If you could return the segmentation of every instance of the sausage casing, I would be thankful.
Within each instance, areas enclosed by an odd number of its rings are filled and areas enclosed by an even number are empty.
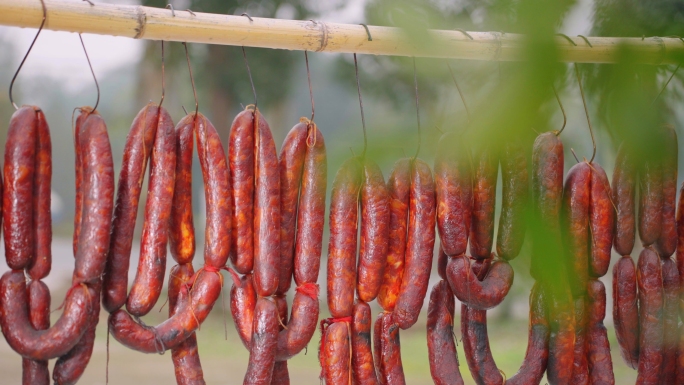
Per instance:
[[[34,209],[33,213],[34,239],[34,255],[28,267],[28,275],[35,280],[44,278],[49,274],[51,267],[51,245],[52,241],[51,198],[52,158],[52,148],[49,128],[42,112],[36,114],[37,122],[36,126],[37,132],[34,187],[33,200]]]
[[[612,199],[615,205],[616,211],[615,229],[614,246],[617,253],[621,255],[629,255],[634,247],[636,226],[635,200],[636,184],[636,172],[633,159],[630,158],[629,147],[623,143],[620,147],[616,157],[612,183]]]
[[[352,370],[354,383],[359,384],[378,384],[371,345],[371,331],[372,323],[371,310],[368,304],[362,301],[357,301],[353,309],[351,327],[352,361]]]
[[[34,280],[27,286],[28,294],[29,319],[32,327],[37,330],[44,330],[49,328],[50,324],[50,293],[48,288],[42,281]],[[22,378],[23,384],[49,385],[50,379],[47,360],[34,360],[27,358],[22,358]]]
[[[323,334],[319,354],[319,358],[322,369],[322,374],[326,384],[346,384],[351,383],[351,350],[349,330],[349,325],[345,322],[337,322],[327,326]]]
[[[276,355],[278,329],[280,325],[278,319],[278,310],[275,303],[271,299],[265,298],[259,298],[255,308],[253,328],[250,350],[249,364],[244,379],[243,384],[257,385],[269,385],[271,382]]]
[[[659,238],[661,233],[663,216],[662,217],[663,203],[663,179],[662,168],[654,159],[647,159],[643,164],[640,170],[639,186],[640,190],[639,201],[639,224],[638,222],[639,235],[643,246],[648,246],[656,242]]]
[[[445,280],[442,280],[433,287],[428,308],[427,329],[428,353],[431,375],[434,383],[438,385],[463,384],[463,380],[459,369],[459,365],[453,331],[454,315],[454,308],[455,304],[454,297],[448,284]]]
[[[504,144],[504,151],[500,161],[502,180],[502,199],[497,238],[497,255],[506,260],[511,260],[519,254],[525,238],[526,228],[526,220],[525,216],[528,205],[529,187],[528,154],[520,143],[514,141]]]
[[[613,366],[607,332],[603,322],[605,316],[606,300],[606,296],[605,287],[601,281],[593,279],[589,281],[587,292],[587,313],[588,319],[586,341],[586,353],[588,364],[589,376],[591,384],[614,385],[615,381],[613,370]]]
[[[176,145],[176,159],[175,182],[168,235],[171,254],[175,261],[180,264],[189,264],[194,257],[196,247],[192,205],[192,179],[193,147],[193,128],[192,121],[185,119],[175,127]]]
[[[514,275],[511,266],[506,262],[501,260],[493,263],[484,280],[480,281],[472,271],[469,259],[464,256],[462,257],[450,258],[447,268],[447,278],[452,290],[458,299],[463,303],[474,309],[485,310],[490,309],[502,302],[512,285]]]
[[[639,358],[639,314],[637,292],[637,278],[636,267],[631,257],[627,255],[623,257],[614,265],[613,272],[613,316],[615,327],[615,331],[620,350],[621,355],[625,363],[632,369],[637,369]]]
[[[659,257],[652,249],[646,248],[641,252],[637,265],[637,275],[639,306],[639,319],[640,323],[638,372],[637,383],[642,384],[659,384],[663,354],[663,308],[664,302],[662,269]]]
[[[498,175],[498,160],[493,148],[489,147],[484,147],[476,156],[473,183],[472,187],[473,195],[472,222],[470,228],[470,252],[474,258],[479,259],[489,258],[492,250],[494,227],[496,195],[496,187]]]
[[[664,294],[664,298],[663,315],[664,319],[663,332],[664,339],[663,344],[663,354],[662,373],[660,381],[664,384],[674,384],[676,379],[676,365],[679,327],[678,329],[678,318],[679,294],[680,290],[679,283],[680,279],[676,264],[672,259],[668,258],[662,259],[661,255],[662,263],[662,270]]]
[[[663,258],[669,257],[675,252],[677,244],[676,209],[677,180],[678,166],[678,142],[676,132],[672,126],[668,125],[663,128],[664,134],[663,142],[662,177],[662,192],[663,196],[662,217],[662,227],[660,236],[655,244],[658,254]]]
[[[609,182],[605,172],[602,167],[595,162],[591,164],[591,185],[589,210],[590,240],[589,275],[593,277],[600,277],[605,275],[609,268],[613,238],[615,216],[613,203],[611,201],[611,190]]]
[[[580,162],[572,167],[567,174],[564,188],[563,203],[563,218],[565,241],[567,252],[567,262],[568,276],[574,297],[581,296],[585,292],[588,276],[589,224],[590,188],[592,170],[587,162]]]

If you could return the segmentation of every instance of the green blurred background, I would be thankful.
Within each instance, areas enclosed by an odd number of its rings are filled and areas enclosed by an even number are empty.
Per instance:
[[[522,0],[332,1],[294,0],[290,1],[178,0],[173,3],[178,12],[186,8],[202,12],[328,21],[404,27],[407,38],[429,45],[426,28],[525,33],[524,61],[516,63],[416,58],[421,122],[420,157],[432,164],[438,139],[444,131],[463,130],[470,149],[499,145],[514,139],[524,141],[530,150],[537,133],[560,129],[564,120],[551,88],[556,87],[567,114],[567,125],[561,136],[565,146],[566,170],[574,164],[571,148],[581,157],[591,158],[592,144],[573,66],[559,63],[553,34],[642,37],[684,35],[684,0],[596,0],[566,1]],[[47,281],[53,291],[53,307],[57,307],[69,285],[73,259],[69,256],[73,214],[73,149],[70,131],[72,108],[95,101],[95,90],[76,35],[44,31],[15,86],[15,101],[41,105],[52,128],[54,173],[53,177],[54,269]],[[578,65],[596,138],[596,158],[611,178],[617,145],[626,140],[636,143],[643,153],[657,152],[654,129],[665,123],[673,124],[681,135],[682,71],[653,102],[676,66],[635,65],[637,54],[622,46],[619,64]],[[101,91],[100,111],[107,122],[118,173],[126,135],[134,115],[149,100],[158,101],[161,92],[160,43],[85,35]],[[368,135],[368,155],[380,165],[387,177],[394,161],[416,151],[418,139],[411,58],[362,55],[358,60]],[[360,153],[363,141],[352,55],[313,53],[309,55],[317,123],[325,136],[328,150],[329,188],[339,165],[354,152]],[[311,111],[303,52],[246,48],[260,106],[279,144],[300,116],[309,116]],[[192,44],[188,45],[199,98],[199,106],[226,139],[233,116],[254,99],[240,48]],[[527,297],[533,281],[529,274],[530,241],[513,264],[516,280],[506,300],[489,314],[490,340],[498,366],[510,377],[516,372],[524,356],[527,342]],[[227,342],[221,308],[218,304],[198,335],[206,382],[240,384],[249,357],[236,335],[229,311],[226,316]],[[173,370],[169,354],[162,357],[133,352],[112,341],[110,345],[109,383],[173,383]],[[166,98],[164,104],[176,121],[183,116],[182,104],[189,110],[194,103],[182,44],[166,43]],[[424,313],[415,326],[401,333],[404,367],[408,383],[429,383]],[[35,30],[0,28],[0,89],[7,86]],[[292,383],[318,384],[317,332],[307,355],[301,354],[289,362]],[[103,312],[93,359],[80,383],[105,383],[106,345],[106,316]],[[602,279],[608,290],[607,324],[617,383],[633,382],[636,374],[621,361],[612,324],[611,273]],[[21,373],[20,359],[3,340],[0,344],[0,383],[18,383]],[[194,205],[197,236],[203,235],[203,197],[199,166],[195,161]],[[0,93],[0,122],[8,122],[12,109],[5,92]],[[470,109],[469,118],[446,65],[450,64]],[[325,286],[327,227],[319,283]],[[459,344],[461,371],[466,381],[472,381]],[[161,321],[167,310],[144,317],[150,325]],[[163,8],[165,1],[145,0],[141,4]],[[8,124],[1,124],[0,139],[4,139]],[[326,315],[325,297],[321,298],[322,317]],[[429,287],[438,281],[435,270]],[[134,0],[109,3],[137,4]],[[196,265],[203,263],[199,249]],[[460,338],[457,316],[456,336]]]

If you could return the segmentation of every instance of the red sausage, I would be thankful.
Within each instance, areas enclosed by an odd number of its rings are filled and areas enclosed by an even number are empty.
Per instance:
[[[82,185],[83,179],[81,152],[79,144],[79,134],[83,122],[88,115],[86,114],[79,114],[72,129],[75,158],[75,185],[76,189],[75,194],[75,199],[74,226],[72,242],[73,252],[74,258],[78,248],[78,241],[80,234],[81,221],[82,217],[83,197]],[[122,305],[125,301],[125,292],[124,294],[124,299],[121,301]],[[72,120],[74,115],[76,110],[72,111]]]
[[[680,195],[678,204],[676,220],[677,234],[677,242],[676,259],[680,280],[679,287],[680,285],[680,297],[684,298],[684,183],[680,189]],[[684,301],[680,301],[679,313],[681,319],[684,319]]]
[[[632,369],[637,369],[639,358],[639,319],[637,293],[637,280],[636,267],[633,260],[630,256],[623,256],[615,265],[613,269],[613,316],[615,327],[615,331],[620,350],[621,355],[625,363]]]
[[[589,224],[590,186],[592,170],[587,162],[581,162],[572,167],[567,174],[564,188],[563,203],[563,216],[565,243],[567,250],[567,262],[568,276],[574,297],[584,295],[588,278]]]
[[[231,215],[230,192],[231,192],[228,167],[221,142],[217,131],[208,119],[200,113],[196,117],[194,128],[197,141],[198,154],[205,186],[206,216],[204,258],[204,263],[215,268],[219,268],[225,265],[228,258],[231,245],[230,228]],[[195,115],[187,115],[179,124],[186,124],[184,120],[195,119]]]
[[[328,326],[323,330],[321,344],[319,351],[319,358],[322,369],[322,376],[326,384],[351,384],[351,350],[349,330],[349,325],[345,322],[336,322]]]
[[[587,292],[587,314],[588,318],[586,342],[586,353],[588,364],[590,384],[612,385],[615,384],[615,380],[613,370],[613,366],[607,332],[603,322],[605,316],[606,298],[605,287],[601,281],[593,279],[589,281]]]
[[[244,379],[243,384],[256,385],[269,385],[271,382],[277,346],[277,338],[279,325],[278,318],[278,310],[275,304],[271,299],[265,298],[259,298],[255,308],[253,328],[253,335],[250,350],[249,364]]]
[[[254,168],[255,162],[254,148],[255,142],[255,132],[254,115],[252,109],[246,109],[236,116],[231,126],[229,147],[230,185],[232,186],[231,205],[233,215],[231,219],[232,227],[232,240],[230,256],[232,264],[239,273],[244,274],[252,272],[254,255],[253,226],[254,190],[255,172]]]
[[[463,257],[451,258],[447,266],[447,278],[452,290],[458,299],[473,309],[484,310],[490,309],[498,305],[504,299],[511,287],[513,280],[513,270],[507,262],[501,260],[494,262],[486,277],[481,282],[472,272],[469,259],[463,255]]]
[[[34,255],[28,267],[28,275],[35,280],[42,279],[49,274],[51,267],[51,245],[52,241],[51,212],[51,188],[52,166],[52,152],[49,128],[42,112],[36,114],[37,122],[36,127],[37,133],[33,202],[34,250]]]
[[[441,247],[441,243],[439,248],[438,263],[438,274],[441,279],[446,280],[447,280],[446,271],[449,258],[448,257]]]
[[[477,259],[481,259],[490,258],[493,241],[494,224],[495,216],[496,188],[498,173],[498,160],[492,148],[486,147],[479,152],[476,156],[473,184],[473,196],[472,223],[470,229],[470,251],[473,257]]]
[[[383,377],[380,383],[388,385],[406,385],[401,358],[399,327],[394,320],[394,313],[384,313],[383,320],[381,323],[382,329],[380,335],[380,355],[382,362],[380,366],[381,371],[378,377]]]
[[[371,345],[371,328],[372,324],[371,311],[369,305],[362,301],[357,301],[353,309],[351,328],[352,360],[352,370],[354,383],[359,385],[368,384],[378,384]]]
[[[337,318],[351,316],[354,299],[354,293],[356,278],[356,260],[358,209],[358,197],[361,186],[360,172],[361,168],[357,158],[352,158],[345,161],[338,171],[332,186],[329,227],[330,231],[327,272],[327,295],[328,307],[333,318]]]
[[[393,319],[401,329],[406,329],[413,325],[417,320],[426,295],[432,263],[435,238],[435,185],[428,165],[420,159],[415,159],[412,164],[408,232],[406,254],[403,278],[395,309],[393,313]]]
[[[140,195],[148,159],[152,151],[160,109],[155,103],[149,103],[136,116],[127,135],[118,185],[114,214],[111,225],[111,235],[106,264],[106,273],[103,277],[103,295],[102,304],[108,312],[112,312],[125,304],[127,296],[129,264]],[[80,223],[81,209],[82,202],[79,198],[79,184],[80,178],[79,150],[77,150],[77,187],[76,222]],[[76,125],[77,135],[82,124],[80,115]],[[76,243],[73,251],[76,253]]]
[[[176,145],[176,160],[175,181],[173,201],[171,208],[170,225],[168,234],[171,254],[176,262],[180,264],[190,263],[194,257],[195,251],[195,233],[193,221],[192,198],[192,174],[193,152],[193,125],[191,120],[184,119],[175,127]]]
[[[433,380],[436,385],[460,385],[464,383],[460,372],[458,358],[454,338],[453,326],[454,320],[454,297],[450,289],[448,283],[444,280],[442,280],[433,287],[428,308],[427,329],[428,354],[431,374]]]
[[[327,158],[325,144],[322,133],[312,121],[308,127],[307,148],[304,163],[304,169],[302,178],[297,219],[297,227],[294,264],[294,278],[297,285],[317,282],[319,272],[325,216],[325,206],[327,183]]]
[[[670,124],[663,128],[664,134],[663,146],[662,184],[663,203],[662,210],[662,227],[660,236],[655,244],[658,254],[663,258],[671,256],[676,249],[677,244],[676,209],[677,180],[678,166],[678,143],[676,131]]]
[[[36,330],[44,330],[49,328],[50,324],[50,291],[42,281],[34,280],[29,285],[27,289],[28,295],[29,319],[32,327]],[[50,381],[48,365],[48,360],[34,360],[27,358],[22,358],[22,383],[29,385],[49,385]]]
[[[410,159],[405,158],[399,160],[395,163],[387,182],[390,199],[390,211],[388,251],[384,273],[378,296],[378,302],[383,309],[390,312],[394,310],[399,293],[403,276],[406,247],[408,214],[410,198]]]
[[[129,313],[138,317],[145,315],[154,307],[161,293],[166,269],[166,261],[168,234],[175,182],[176,154],[176,138],[173,123],[170,116],[165,110],[161,108],[151,158],[149,186],[145,210],[145,220],[143,225],[140,257],[135,279],[132,284],[127,300],[126,307]]]
[[[283,361],[292,358],[307,346],[316,330],[319,315],[318,292],[318,285],[311,283],[306,283],[297,287],[292,306],[292,311],[287,329],[279,331],[276,361]]]
[[[439,141],[434,167],[437,208],[437,223],[442,246],[446,254],[450,256],[457,256],[465,253],[467,246],[472,213],[472,196],[471,163],[465,146],[458,145],[461,139],[455,134],[445,134]]]
[[[544,290],[548,290],[546,298],[548,303],[549,314],[554,315],[549,318],[550,333],[549,340],[549,359],[547,369],[547,377],[550,384],[570,384],[573,371],[575,336],[575,313],[571,294],[567,286],[557,285],[548,282],[543,286]],[[550,279],[558,279],[554,277]]]
[[[230,293],[230,306],[231,312],[236,328],[244,346],[249,349],[251,340],[252,324],[257,297],[256,292],[254,288],[251,274],[247,274],[241,277],[230,271],[233,279],[233,284]]]
[[[635,183],[636,173],[633,161],[628,153],[629,149],[627,145],[623,143],[619,148],[615,162],[615,168],[613,173],[612,194],[612,199],[616,207],[616,213],[614,245],[616,252],[621,255],[629,255],[632,251],[635,240],[636,221],[635,206]]]
[[[646,248],[640,254],[637,266],[637,280],[638,286],[640,330],[639,339],[640,340],[637,384],[658,384],[663,355],[663,304],[664,306],[662,272],[660,259],[653,250]]]
[[[373,355],[375,363],[376,371],[376,376],[380,384],[387,385],[383,374],[384,369],[383,367],[384,365],[382,357],[382,325],[386,314],[390,314],[392,313],[380,312],[377,317],[375,324],[373,328]]]
[[[276,149],[270,129],[266,121],[257,109],[255,113],[255,172],[254,209],[254,271],[253,275],[255,287],[258,295],[265,297],[273,295],[278,287],[280,252],[280,234],[279,230],[280,222],[280,177],[278,169],[278,161]]]
[[[5,149],[4,176],[5,186],[3,197],[3,224],[5,247],[5,257],[9,268],[18,270],[26,268],[31,262],[34,252],[35,245],[33,224],[34,216],[34,185],[36,164],[35,160],[38,117],[42,112],[38,107],[24,106],[16,111],[12,116],[8,130]]]
[[[361,236],[357,272],[356,286],[358,298],[365,302],[369,302],[376,298],[382,281],[387,256],[389,237],[389,223],[390,219],[389,196],[381,170],[374,162],[367,159],[364,162],[364,180],[361,191]]]
[[[82,162],[83,184],[83,206],[78,245],[72,283],[77,284],[84,282],[91,283],[99,281],[104,271],[110,239],[110,225],[112,220],[114,191],[114,172],[112,154],[106,125],[97,111],[88,112],[87,108],[82,108],[83,114],[89,114],[83,123],[79,136],[79,142]]]
[[[521,143],[516,141],[504,144],[504,153],[500,160],[502,179],[502,194],[501,213],[499,221],[496,250],[499,257],[508,260],[515,258],[520,252],[525,238],[526,228],[526,211],[528,207],[529,186],[528,165],[528,155]]]
[[[663,331],[664,340],[663,343],[663,361],[661,369],[662,376],[660,382],[664,384],[674,384],[675,382],[678,339],[678,323],[679,319],[678,315],[679,297],[679,282],[680,278],[675,262],[669,258],[662,259],[662,271],[664,295],[663,318],[664,318]]]
[[[468,366],[475,382],[480,385],[485,384],[503,384],[504,380],[495,363],[491,353],[487,331],[487,327],[486,310],[480,310],[474,309],[462,304],[461,307],[461,329],[463,346]]]
[[[45,330],[35,330],[30,322],[28,299],[24,272],[20,270],[13,270],[5,273],[0,280],[0,297],[2,301],[0,308],[0,325],[6,340],[12,349],[24,357],[36,360],[46,360],[64,355],[80,340],[87,328],[91,308],[98,299],[94,290],[87,288],[83,285],[74,286],[65,300],[62,314],[53,326]]]
[[[292,128],[286,137],[282,145],[279,163],[280,179],[280,211],[281,215],[280,222],[280,269],[278,293],[283,294],[289,290],[291,284],[294,260],[295,238],[298,208],[298,200],[306,152],[307,124],[307,118],[301,118],[299,123]]]
[[[290,381],[287,361],[278,362],[276,357],[276,362],[275,362],[271,381],[270,385],[289,385]],[[278,311],[278,315],[280,319],[280,324],[279,329],[281,333],[288,323],[288,307],[286,297],[274,297]]]
[[[662,214],[663,210],[663,192],[662,167],[653,160],[650,159],[645,161],[640,170],[639,186],[640,190],[639,213],[639,234],[641,241],[644,246],[648,246],[656,242],[661,235],[661,231],[663,218]]]
[[[575,308],[575,333],[574,354],[572,380],[571,384],[589,384],[589,371],[586,350],[586,328],[588,319],[586,310],[584,297],[581,297],[574,300]]]
[[[605,172],[596,162],[591,163],[591,174],[589,212],[590,240],[589,274],[593,277],[601,277],[605,275],[609,267],[612,247],[615,216],[613,203],[611,201],[611,190],[609,182]]]

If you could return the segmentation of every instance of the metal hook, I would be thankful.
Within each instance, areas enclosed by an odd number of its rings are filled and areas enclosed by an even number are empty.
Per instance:
[[[418,87],[417,76],[415,56],[413,58],[414,80],[415,98],[417,118],[417,122],[418,144],[417,149],[413,159],[417,159],[419,152],[421,148],[422,141],[421,132],[420,120],[419,105],[419,98]]]
[[[45,6],[44,0],[40,0],[42,7],[43,13],[43,17],[39,28],[27,52],[22,60],[13,77],[10,84],[9,91],[9,97],[10,103],[14,106],[15,110],[19,108],[14,102],[12,94],[13,85],[16,79],[18,74],[23,66],[37,39],[43,28],[46,21],[47,13],[46,4]]]
[[[653,105],[664,91],[669,84],[670,82],[676,74],[679,69],[681,65],[682,64],[678,64],[676,68],[671,75],[660,91],[654,99],[651,104],[652,105]]]
[[[164,46],[164,42],[165,41],[161,40],[161,68],[162,90],[162,94],[160,102],[158,106],[160,110],[165,97],[165,67]]]
[[[369,29],[367,25],[365,24],[359,24],[364,27],[366,31],[368,39],[368,41],[372,41],[373,40]]]
[[[574,66],[575,72],[579,87],[581,95],[586,116],[591,137],[592,141],[593,149],[592,157],[589,161],[589,164],[593,162],[596,152],[596,144],[593,131],[585,98],[582,85],[580,78],[577,63],[575,63]]]
[[[175,15],[175,11],[172,4],[167,4],[165,8],[168,9],[170,9],[172,14],[172,18],[173,17],[177,16]]]
[[[247,70],[252,89],[254,98],[254,106],[256,112],[257,106],[257,96],[252,76],[250,67],[247,58],[245,48],[243,45],[242,48],[243,57]]]
[[[553,91],[561,110],[564,119],[562,127],[556,134],[556,136],[559,136],[565,128],[566,126],[567,121],[567,117],[564,108],[557,92],[555,88],[556,87],[552,85],[552,87]]]
[[[195,101],[196,108],[195,112],[194,119],[197,119],[198,111],[198,101],[196,89],[190,61],[189,56],[187,45],[187,41],[182,43],[184,45],[186,57],[192,88]]]
[[[588,39],[588,38],[582,35],[576,35],[581,38],[586,42],[589,47],[593,48],[593,46]]]
[[[460,32],[470,39],[470,40],[474,40],[474,39],[468,32],[464,30],[459,28],[455,28],[454,30]]]
[[[353,55],[354,59],[356,79],[357,85],[361,115],[363,132],[364,142],[364,146],[361,158],[364,158],[366,153],[367,145],[367,138],[365,120],[363,108],[362,98],[361,94],[359,78],[357,56],[355,52]]]
[[[310,122],[313,123],[315,114],[315,110],[313,94],[309,67],[308,56],[307,50],[304,51],[305,57],[306,68],[308,84],[310,93],[311,107],[312,109]]]
[[[455,77],[448,61],[447,60],[447,65],[452,78],[460,96],[464,105],[467,115],[469,123],[471,120],[470,112],[467,105],[465,98],[457,81]]]
[[[242,13],[241,16],[243,16],[247,17],[250,21],[251,22],[253,22],[253,20],[251,16],[246,13]]]
[[[94,111],[96,110],[100,100],[100,90],[98,82],[96,77],[91,63],[86,49],[81,35],[79,32],[79,38],[81,42],[87,61],[92,75],[97,89],[97,97],[95,105],[92,110]]]
[[[566,35],[562,33],[556,33],[555,36],[559,36],[565,38],[568,42],[574,46],[578,46],[577,45],[571,38]]]
[[[86,2],[87,2],[92,6],[96,5],[91,1],[89,0],[82,0]]]
[[[193,16],[197,16],[196,15],[191,9],[185,9],[185,11],[189,13]]]

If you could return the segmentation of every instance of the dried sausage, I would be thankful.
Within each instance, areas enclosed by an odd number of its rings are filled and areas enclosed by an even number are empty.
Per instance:
[[[663,304],[664,306],[662,272],[660,259],[652,249],[646,248],[641,252],[637,265],[637,275],[639,306],[639,319],[640,323],[638,372],[637,383],[642,384],[658,384],[660,379],[660,372],[663,355]]]
[[[445,252],[443,250],[440,243],[439,249],[438,260],[438,274],[441,279],[446,280],[447,278],[446,274],[447,264],[449,259]]]
[[[563,198],[563,218],[565,241],[567,252],[567,267],[570,286],[575,297],[583,295],[585,291],[588,277],[589,223],[590,190],[591,174],[591,168],[587,162],[579,162],[568,171],[565,182]]]
[[[662,169],[658,163],[652,159],[647,159],[642,166],[640,170],[639,187],[640,191],[639,198],[639,236],[644,247],[651,245],[660,237],[662,225],[663,196]]]
[[[350,316],[352,311],[356,278],[356,260],[358,209],[358,197],[361,186],[360,164],[357,158],[351,158],[344,162],[338,171],[332,186],[329,227],[330,231],[327,271],[327,295],[328,307],[332,316],[336,318]]]
[[[327,160],[326,149],[323,135],[314,123],[310,122],[308,129],[307,149],[304,161],[304,168],[302,178],[297,219],[297,227],[294,263],[294,278],[297,285],[317,282],[319,272],[325,216],[325,206],[327,183]]]
[[[679,384],[684,383],[684,325],[679,328],[678,354],[677,356],[676,369],[676,383]]]
[[[660,382],[664,384],[674,384],[675,382],[678,336],[678,317],[679,295],[679,274],[677,268],[676,263],[668,257],[663,260],[661,255],[662,263],[662,271],[664,295],[663,318],[664,318],[663,331],[664,340],[663,343],[663,352],[662,375]]]
[[[432,263],[435,238],[435,186],[429,166],[420,159],[414,159],[411,166],[411,177],[410,200],[407,244],[404,269],[407,274],[403,274],[402,282],[392,320],[402,329],[406,329],[413,325],[417,320],[426,295]]]
[[[619,148],[615,162],[615,168],[613,174],[612,187],[612,199],[615,204],[616,212],[614,246],[616,251],[621,255],[629,255],[632,251],[635,240],[636,221],[635,208],[635,182],[636,174],[634,162],[629,153],[629,146],[624,142]]]
[[[632,369],[637,369],[639,358],[639,318],[637,292],[637,280],[636,267],[631,257],[627,255],[621,258],[615,265],[613,269],[613,316],[615,327],[615,331],[620,350],[621,355],[625,363]]]
[[[614,209],[611,199],[611,190],[609,182],[605,172],[601,166],[596,163],[591,163],[591,185],[589,209],[590,241],[589,274],[593,277],[601,277],[605,275],[608,270],[610,262],[613,239],[614,223],[615,218]]]
[[[403,367],[401,359],[400,338],[399,332],[400,328],[394,320],[394,313],[384,313],[383,320],[381,324],[382,327],[380,335],[380,355],[382,362],[380,366],[381,371],[378,377],[382,377],[380,383],[388,385],[405,385],[406,382],[404,376]]]
[[[492,356],[487,331],[487,327],[486,310],[479,310],[471,308],[464,304],[461,304],[461,329],[463,345],[468,366],[475,382],[480,385],[487,384],[502,384],[504,380],[495,363]]]
[[[501,303],[510,289],[513,281],[513,270],[507,262],[500,260],[493,263],[486,276],[482,281],[478,280],[471,268],[469,259],[464,256],[462,257],[451,258],[447,266],[447,277],[452,290],[458,299],[473,309],[484,310],[490,309]]]
[[[50,324],[50,291],[42,281],[34,280],[29,285],[27,289],[28,293],[29,319],[32,327],[36,330],[44,330],[49,328]],[[49,385],[50,381],[48,365],[48,360],[34,360],[27,358],[22,358],[22,383],[32,385]]]
[[[677,242],[676,259],[680,280],[679,287],[680,285],[680,297],[684,298],[684,183],[680,188],[680,195],[678,204],[676,220],[677,236]],[[680,301],[679,312],[681,319],[684,319],[684,301]]]
[[[523,146],[517,141],[504,144],[503,155],[500,160],[502,179],[502,195],[501,212],[499,221],[496,252],[499,257],[509,261],[519,254],[525,238],[526,228],[526,220],[525,216],[527,208],[529,191],[528,156]]]
[[[37,113],[36,135],[37,133],[33,202],[34,254],[27,270],[28,274],[34,280],[42,279],[49,274],[51,267],[51,247],[52,239],[51,206],[52,150],[49,128],[42,113]]]
[[[553,316],[549,317],[550,334],[549,339],[549,359],[547,367],[547,377],[551,385],[561,384],[570,384],[573,371],[575,336],[575,313],[571,294],[568,287],[564,285],[560,285],[549,282],[543,282],[545,291],[548,295],[545,296],[549,312]],[[550,279],[558,279],[555,276]]]
[[[389,196],[381,170],[374,162],[364,158],[364,179],[361,190],[361,236],[357,272],[356,286],[358,298],[365,302],[369,302],[376,298],[382,281],[388,249],[390,212],[389,205]]]
[[[606,329],[603,324],[603,320],[605,316],[606,298],[605,287],[601,281],[593,279],[589,281],[587,292],[587,316],[588,318],[586,340],[586,353],[588,364],[590,384],[614,385],[615,381],[609,343]]]
[[[572,380],[571,384],[589,384],[589,372],[586,351],[586,330],[588,317],[587,316],[584,297],[579,297],[574,300],[575,310],[575,333],[574,354]]]
[[[283,361],[292,357],[305,348],[315,332],[319,314],[318,293],[318,286],[314,283],[306,283],[297,287],[292,306],[292,312],[289,320],[287,329],[279,332],[278,339],[278,346],[276,358],[277,361]]]
[[[255,307],[252,336],[250,350],[249,364],[244,379],[243,384],[257,385],[267,385],[271,383],[277,346],[277,338],[279,325],[278,318],[278,310],[274,302],[268,298],[259,298]]]
[[[461,139],[452,133],[443,135],[440,139],[435,159],[434,174],[437,205],[437,223],[442,246],[446,254],[450,256],[457,256],[465,253],[467,246],[472,213],[472,168],[467,148],[459,144]]]
[[[410,197],[410,160],[404,157],[395,163],[387,182],[390,206],[389,236],[388,251],[384,273],[378,296],[378,302],[383,309],[390,312],[394,310],[399,293],[403,276],[406,246],[408,214]]]
[[[241,277],[229,269],[233,280],[233,284],[230,293],[230,307],[233,319],[238,333],[245,347],[249,349],[251,340],[252,324],[257,298],[256,292],[254,288],[251,274],[247,274]]]
[[[382,346],[382,326],[385,315],[392,313],[383,312],[379,313],[376,319],[375,323],[373,327],[373,355],[375,363],[376,371],[376,376],[379,383],[383,385],[387,385],[383,373],[384,367],[383,369]]]
[[[194,257],[196,247],[192,205],[192,174],[193,152],[193,126],[186,118],[175,127],[176,145],[176,159],[175,182],[168,235],[171,254],[175,261],[180,264],[190,263]]]
[[[156,131],[157,123],[159,119],[160,107],[153,103],[149,103],[136,116],[127,135],[118,185],[114,214],[111,225],[111,233],[106,265],[106,273],[103,278],[103,296],[102,303],[107,311],[112,312],[125,304],[127,296],[129,263],[141,190],[148,159],[151,153]],[[79,197],[79,158],[77,149],[77,194],[76,215],[80,223],[81,210],[79,208],[81,201]],[[82,123],[77,120],[76,128],[77,134]],[[73,253],[77,253],[75,244]]]
[[[161,293],[166,269],[166,259],[168,235],[175,182],[176,154],[176,138],[173,123],[170,116],[165,109],[160,109],[154,144],[152,149],[150,171],[149,187],[145,209],[145,218],[142,233],[141,251],[136,275],[128,295],[126,306],[128,312],[137,317],[147,314],[155,305]]]
[[[678,143],[676,131],[670,124],[663,128],[663,143],[662,147],[663,151],[662,168],[662,193],[663,197],[662,216],[662,227],[660,236],[655,244],[658,254],[663,258],[671,256],[675,251],[677,244],[676,209],[677,180],[678,164]]]
[[[493,241],[496,195],[496,187],[498,175],[498,160],[493,148],[489,147],[485,147],[476,156],[473,183],[473,197],[472,220],[470,231],[470,251],[473,257],[477,259],[481,259],[490,258]]]
[[[442,280],[433,287],[428,308],[427,325],[427,331],[428,353],[431,375],[433,380],[436,385],[443,385],[452,384],[459,385],[464,384],[460,371],[453,330],[455,300],[446,280]]]
[[[230,256],[232,264],[239,273],[244,274],[251,272],[253,267],[254,251],[253,218],[255,169],[254,171],[255,132],[254,115],[252,109],[246,109],[236,116],[231,126],[229,144],[230,184],[232,188],[231,200],[232,216],[231,220],[232,226],[232,240]]]
[[[364,384],[378,384],[371,346],[371,328],[372,324],[371,311],[369,305],[362,301],[357,301],[353,309],[351,328],[352,360],[352,370],[354,383],[361,385]]]
[[[326,384],[346,384],[351,383],[351,350],[349,330],[349,326],[347,322],[336,322],[326,326],[322,326],[321,346],[319,352],[319,358],[322,370],[322,377]]]

